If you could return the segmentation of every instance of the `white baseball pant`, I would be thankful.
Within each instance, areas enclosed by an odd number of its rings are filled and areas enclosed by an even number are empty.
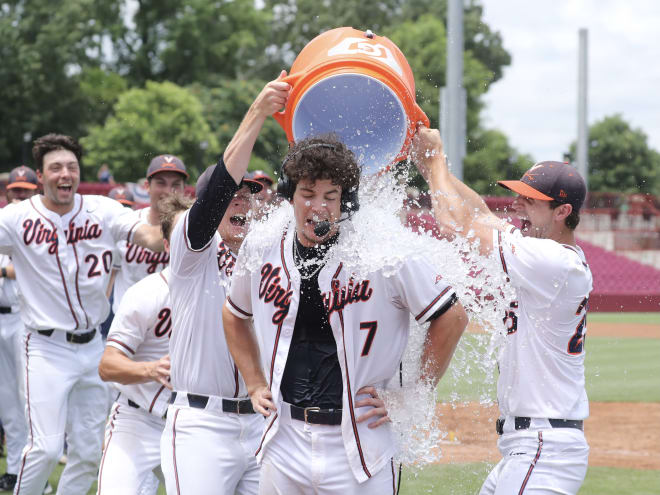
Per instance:
[[[480,495],[536,495],[577,494],[585,478],[588,462],[589,447],[582,431],[574,428],[552,428],[540,430],[520,430],[503,434],[498,441],[498,447],[503,457],[491,472],[481,488]]]
[[[7,457],[7,464],[6,473],[17,474],[19,468],[22,450],[26,444],[27,436],[27,428],[25,418],[23,386],[23,355],[22,346],[24,331],[24,326],[18,313],[0,315],[0,418],[6,435]]]
[[[358,483],[349,464],[342,436],[341,426],[307,424],[303,421],[291,418],[289,408],[285,403],[279,411],[280,417],[279,427],[275,435],[266,446],[261,464],[261,473],[259,495],[377,495],[396,494],[398,482],[398,471],[392,462],[363,483]]]
[[[263,430],[264,420],[260,414],[244,414],[226,413],[222,411],[222,397],[211,397],[205,409],[200,409],[178,404],[180,398],[186,394],[178,393],[176,402],[168,408],[167,419],[161,442],[161,463],[168,495],[194,494],[199,495],[254,495],[258,494],[259,470],[255,456]]]
[[[57,495],[86,494],[95,478],[102,451],[103,429],[107,414],[107,388],[98,375],[98,366],[103,350],[102,338],[98,332],[92,341],[85,344],[75,344],[66,341],[65,332],[55,330],[50,337],[39,334],[35,331],[28,331],[25,340],[26,369],[25,384],[26,410],[29,436],[24,452],[14,495],[41,495],[46,482],[62,451],[66,431],[68,447],[68,461],[61,475]]]
[[[160,475],[160,440],[166,420],[157,417],[144,410],[129,406],[127,401],[121,396],[113,405],[106,426],[103,456],[100,464],[97,489],[97,495],[139,495],[141,488],[154,470]]]

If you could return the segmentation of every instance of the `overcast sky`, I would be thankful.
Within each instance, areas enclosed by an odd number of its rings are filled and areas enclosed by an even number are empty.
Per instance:
[[[635,128],[641,128],[648,136],[650,145],[660,152],[660,0],[482,0],[485,20],[491,28],[501,33],[504,46],[512,57],[512,64],[505,69],[503,78],[491,87],[485,98],[487,105],[483,115],[488,126],[498,128],[507,134],[512,145],[522,152],[530,153],[536,160],[560,159],[577,135],[578,41],[578,29],[588,28],[589,79],[588,125],[618,112]]]

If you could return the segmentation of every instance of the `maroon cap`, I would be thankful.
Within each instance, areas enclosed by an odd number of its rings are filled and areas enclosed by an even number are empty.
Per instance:
[[[257,181],[267,184],[269,186],[273,186],[274,181],[268,174],[261,170],[255,170],[246,174],[246,179]]]
[[[181,159],[173,155],[164,154],[157,156],[151,160],[147,172],[147,178],[149,179],[154,175],[161,172],[177,172],[183,175],[187,178],[189,177],[185,165]]]
[[[195,189],[196,196],[199,197],[201,193],[208,185],[211,176],[217,165],[212,165],[205,170],[200,176],[197,181]],[[245,186],[249,187],[251,194],[255,194],[261,191],[264,187],[262,183],[255,180],[244,178],[238,188]]]
[[[38,179],[36,173],[30,168],[22,164],[21,166],[14,168],[10,173],[8,182],[6,188],[10,189],[20,188],[33,190],[38,188]]]
[[[544,161],[536,164],[527,171],[519,181],[512,180],[508,181],[498,181],[498,184],[519,194],[530,198],[550,201],[554,200],[563,204],[571,204],[575,212],[579,211],[586,196],[586,185],[583,179],[575,168],[569,164],[555,161]]]
[[[121,186],[117,186],[109,191],[108,197],[114,199],[124,205],[131,206],[135,205],[134,197],[132,193],[128,188]]]

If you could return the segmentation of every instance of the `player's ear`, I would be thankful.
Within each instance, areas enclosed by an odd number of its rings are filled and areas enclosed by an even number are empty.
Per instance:
[[[170,244],[168,240],[169,239],[163,238],[164,249],[167,254],[171,253],[170,252]]]
[[[568,204],[563,204],[554,209],[554,216],[557,221],[561,221],[562,222],[571,214],[572,210],[572,205]]]

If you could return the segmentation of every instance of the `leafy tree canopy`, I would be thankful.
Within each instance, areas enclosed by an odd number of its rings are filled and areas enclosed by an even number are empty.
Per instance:
[[[618,114],[603,118],[590,126],[589,135],[588,163],[589,173],[589,189],[592,191],[660,194],[660,153],[650,148],[647,142],[647,135],[640,129],[635,129]],[[575,161],[576,153],[576,141],[570,144],[570,159]]]
[[[95,177],[95,171],[106,162],[118,182],[133,181],[145,176],[149,162],[155,156],[166,153],[177,155],[183,160],[194,180],[208,165],[216,162],[220,151],[217,137],[204,118],[202,104],[189,90],[168,82],[161,83],[147,82],[145,89],[132,89],[122,94],[115,105],[113,115],[106,120],[105,125],[92,128],[88,136],[80,140],[86,151],[82,165],[87,177]]]

